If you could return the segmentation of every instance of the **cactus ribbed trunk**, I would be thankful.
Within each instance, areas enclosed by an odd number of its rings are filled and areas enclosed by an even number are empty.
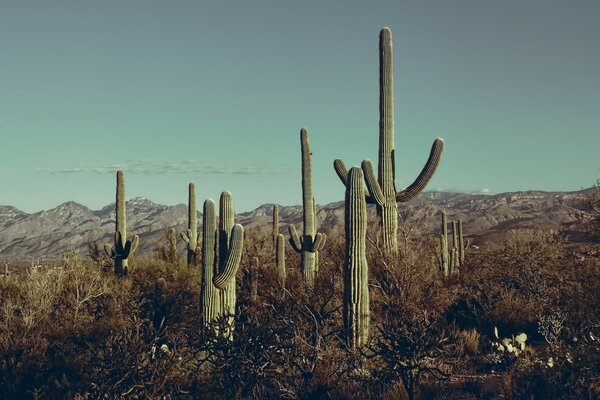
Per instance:
[[[116,198],[116,232],[119,232],[124,241],[127,237],[126,222],[126,210],[125,187],[125,180],[123,171],[117,171]],[[115,254],[115,274],[120,275],[127,275],[128,271],[128,258],[123,258],[122,254]],[[115,249],[119,244],[115,242]]]
[[[350,170],[346,192],[345,213],[346,250],[344,272],[344,321],[348,345],[353,349],[364,345],[368,339],[370,317],[369,304],[368,271],[368,265],[366,257],[366,246],[367,216],[363,185],[363,174],[360,168],[355,167]]]
[[[219,221],[219,254],[218,271],[220,274],[224,272],[228,254],[230,249],[230,244],[231,236],[235,222],[233,202],[230,192],[223,192],[220,198]],[[220,292],[222,309],[224,315],[228,316],[228,325],[233,326],[236,302],[236,280],[234,275],[233,279],[229,279]]]
[[[187,244],[187,260],[188,266],[197,266],[197,249],[198,245],[197,222],[197,213],[196,202],[195,185],[191,183],[189,184],[188,205],[188,226],[187,233],[181,233],[181,237]]]
[[[285,287],[286,274],[285,253],[285,240],[283,235],[279,234],[277,237],[276,246],[276,268],[279,280],[282,287]]]
[[[220,298],[219,291],[213,283],[214,273],[216,265],[216,243],[217,231],[215,210],[215,206],[213,201],[209,199],[204,202],[203,211],[202,244],[202,271],[201,294],[201,305],[203,316],[204,325],[208,327],[217,319],[220,314]]]
[[[380,113],[378,165],[378,182],[383,195],[383,202],[376,207],[381,220],[382,238],[385,248],[392,254],[397,254],[398,250],[397,234],[398,224],[398,208],[396,200],[395,175],[394,124],[393,68],[393,51],[391,31],[383,28],[380,33],[379,53],[380,59],[380,102],[379,107]]]
[[[461,265],[464,263],[465,257],[465,245],[463,235],[463,227],[462,220],[458,219],[458,242],[459,262]]]
[[[444,276],[449,276],[449,256],[448,241],[447,218],[446,213],[442,211],[442,223],[441,246],[441,259],[442,269]]]

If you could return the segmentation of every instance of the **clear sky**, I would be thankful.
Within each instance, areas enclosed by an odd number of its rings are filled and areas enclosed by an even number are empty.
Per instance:
[[[344,190],[331,165],[338,156],[351,166],[366,158],[377,160],[378,134],[378,32],[385,25],[393,31],[395,68],[396,185],[407,186],[420,171],[435,137],[443,137],[447,145],[441,164],[428,189],[501,192],[519,190],[575,190],[593,185],[600,173],[600,0],[438,0],[388,1],[274,0],[270,1],[86,0],[3,0],[0,14],[0,202],[30,212],[51,208],[70,199],[95,209],[114,201],[115,170],[125,169],[128,197],[143,196],[167,205],[187,202],[187,182],[196,182],[198,199],[217,198],[222,190],[232,191],[237,211],[248,211],[263,203],[301,204],[299,130],[308,127],[312,149],[315,198],[320,205],[342,199]]]

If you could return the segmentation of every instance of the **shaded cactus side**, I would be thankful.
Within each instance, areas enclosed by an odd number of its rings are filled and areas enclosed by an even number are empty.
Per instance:
[[[363,174],[360,168],[353,166],[348,175],[348,182],[346,186],[345,207],[345,217],[346,249],[344,271],[344,302],[343,306],[344,322],[348,345],[353,349],[364,345],[368,339],[370,317],[369,302],[368,273],[368,265],[366,257],[367,214],[363,183]]]
[[[307,130],[303,127],[300,131],[302,163],[302,181],[303,203],[303,234],[302,238],[299,237],[294,226],[290,224],[289,229],[290,237],[289,242],[296,252],[301,253],[302,263],[302,271],[306,285],[309,287],[313,286],[316,273],[318,270],[318,252],[322,250],[326,241],[326,237],[324,233],[317,233],[316,222],[316,206],[312,189],[312,180],[311,155]]]
[[[197,231],[197,215],[196,200],[195,187],[194,183],[190,183],[188,191],[188,228],[186,232],[181,232],[180,236],[187,245],[187,260],[188,266],[193,266],[197,265],[197,250],[199,242],[199,239]]]
[[[202,260],[201,299],[202,319],[205,326],[209,327],[221,314],[220,304],[219,291],[213,283],[213,278],[215,274],[216,262],[217,230],[214,200],[208,199],[204,201],[203,210],[202,243],[201,245],[202,255]]]
[[[380,221],[384,247],[388,253],[395,255],[398,251],[397,231],[398,227],[398,209],[397,202],[406,202],[418,195],[426,186],[433,175],[440,161],[444,146],[444,140],[438,137],[433,144],[427,162],[414,182],[403,190],[398,192],[395,187],[394,110],[393,87],[393,50],[391,29],[384,27],[380,32],[379,50],[380,58],[380,106],[378,169],[378,179],[375,178],[371,161],[366,159],[361,165],[367,187],[364,191],[367,203],[376,204]],[[334,169],[343,183],[347,186],[347,168],[342,160],[336,159],[334,163]]]
[[[279,280],[282,287],[285,287],[286,275],[285,250],[285,237],[280,233],[277,237],[276,246],[276,268]]]
[[[127,275],[128,271],[128,259],[130,255],[134,253],[137,248],[139,241],[138,235],[134,235],[131,240],[127,240],[126,221],[125,180],[123,171],[118,170],[116,176],[116,203],[115,208],[116,218],[114,240],[114,246],[107,244],[104,245],[104,249],[107,255],[114,260],[114,268],[115,274],[120,276]]]

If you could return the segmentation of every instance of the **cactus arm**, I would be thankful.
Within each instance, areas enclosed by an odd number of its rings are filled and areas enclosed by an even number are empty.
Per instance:
[[[233,228],[228,252],[227,253],[227,257],[223,267],[222,271],[213,278],[213,284],[219,289],[224,289],[227,284],[231,282],[231,279],[235,279],[235,276],[239,267],[242,253],[244,232],[243,228],[240,224],[236,224]]]
[[[434,142],[432,146],[428,160],[419,175],[411,185],[396,194],[396,201],[401,202],[406,202],[418,195],[425,187],[435,172],[439,164],[444,148],[444,140],[438,137]]]
[[[290,224],[288,228],[290,236],[289,241],[289,242],[292,247],[296,252],[301,253],[303,247],[295,227],[294,225]]]
[[[309,251],[315,252],[320,250],[321,247],[322,249],[323,243],[323,234],[321,233],[317,233],[314,240],[312,243],[311,250]]]
[[[134,235],[132,238],[131,243],[130,250],[129,254],[133,254],[136,250],[138,246],[139,242],[139,237],[138,235]]]
[[[336,172],[341,181],[344,185],[347,185],[348,171],[346,167],[344,162],[340,159],[336,159],[333,164],[335,172]]]
[[[366,187],[367,185],[367,192],[371,194],[366,199],[367,203],[372,204],[376,204],[380,206],[385,203],[385,198],[380,185],[375,177],[372,162],[369,160],[364,160],[361,165],[363,171]]]
[[[315,251],[322,251],[325,246],[327,238],[327,235],[324,233],[317,234],[321,236],[320,246],[313,246],[315,247]]]
[[[182,232],[181,231],[180,236],[185,243],[189,243],[190,241],[191,234],[191,230],[189,228],[187,231],[187,235],[185,232]]]

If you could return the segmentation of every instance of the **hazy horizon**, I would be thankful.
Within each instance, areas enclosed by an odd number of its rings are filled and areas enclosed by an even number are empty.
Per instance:
[[[600,175],[600,81],[599,2],[542,0],[483,2],[472,0],[406,2],[295,2],[267,1],[208,4],[185,1],[137,3],[129,0],[79,3],[63,0],[53,2],[29,1],[6,3],[0,16],[0,46],[3,50],[0,72],[0,202],[32,214],[72,200],[96,210],[114,201],[115,170],[125,170],[128,198],[141,196],[162,204],[186,203],[188,182],[196,183],[199,209],[204,198],[217,198],[222,190],[232,191],[237,212],[249,211],[264,203],[301,204],[299,128],[308,128],[313,156],[313,187],[318,205],[342,200],[344,190],[331,165],[335,157],[356,166],[365,158],[376,160],[378,143],[378,33],[386,25],[394,32],[396,185],[404,188],[419,174],[435,137],[445,138],[446,147],[440,166],[426,190],[499,193],[524,190],[573,191],[592,186]]]

